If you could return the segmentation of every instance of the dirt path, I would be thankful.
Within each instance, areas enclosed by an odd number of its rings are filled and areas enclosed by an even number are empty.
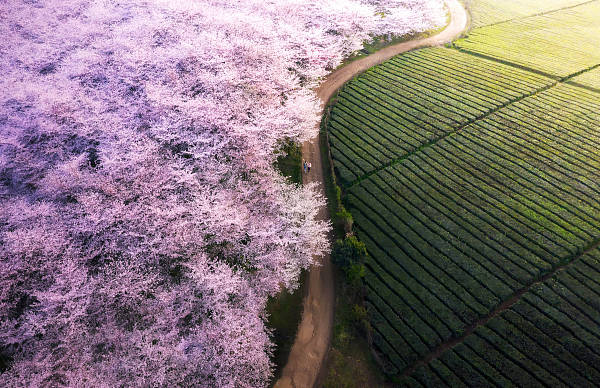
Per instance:
[[[321,265],[311,268],[308,280],[308,293],[304,301],[304,309],[297,336],[290,353],[287,363],[282,372],[282,376],[276,383],[274,388],[312,388],[315,384],[328,351],[332,329],[334,309],[334,284],[333,271],[329,255],[318,258]],[[329,75],[316,91],[324,109],[326,103],[342,85],[356,75],[398,54],[420,47],[440,45],[454,40],[466,29],[468,22],[468,15],[458,0],[446,0],[450,15],[450,23],[442,32],[432,37],[410,41],[390,46],[364,58],[352,62]],[[324,187],[323,169],[318,137],[302,144],[302,156],[312,163],[311,172],[303,176],[303,183],[321,182]],[[320,211],[318,217],[324,220],[329,219],[328,209],[325,205]]]

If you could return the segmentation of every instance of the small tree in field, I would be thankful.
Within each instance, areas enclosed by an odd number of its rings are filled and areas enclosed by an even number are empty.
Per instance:
[[[342,240],[337,240],[333,246],[331,254],[332,261],[344,271],[349,281],[353,284],[358,284],[358,283],[363,276],[364,278],[365,270],[364,264],[367,253],[365,245],[357,239],[355,235],[351,235]]]

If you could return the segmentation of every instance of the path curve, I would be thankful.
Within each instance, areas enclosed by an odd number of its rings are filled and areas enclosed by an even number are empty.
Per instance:
[[[334,283],[333,270],[329,254],[316,258],[322,265],[311,268],[308,279],[308,292],[304,302],[304,309],[296,338],[281,377],[273,388],[310,388],[314,387],[329,349],[334,313]],[[450,24],[438,34],[427,38],[409,41],[389,46],[361,59],[353,61],[329,75],[317,90],[317,95],[321,102],[321,108],[324,109],[328,101],[340,87],[355,76],[376,65],[401,53],[422,47],[440,45],[452,41],[462,34],[468,26],[468,16],[462,5],[456,0],[445,0],[450,16]],[[302,145],[302,153],[304,158],[312,163],[311,173],[303,175],[303,183],[321,182],[320,190],[323,195],[324,181],[319,138],[316,137]],[[319,211],[318,218],[324,220],[330,219],[327,207],[323,206]]]

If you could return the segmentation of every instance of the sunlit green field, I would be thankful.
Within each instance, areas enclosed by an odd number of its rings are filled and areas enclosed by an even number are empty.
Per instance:
[[[472,22],[472,27],[475,28],[514,19],[559,9],[584,3],[586,0],[464,0],[463,2],[471,14]]]
[[[587,69],[600,62],[600,46],[599,42],[600,32],[600,1],[596,1],[579,6],[548,13],[542,15],[522,18],[499,24],[478,28],[471,31],[466,38],[460,40],[454,43],[459,49],[505,61],[553,76],[562,78]]]

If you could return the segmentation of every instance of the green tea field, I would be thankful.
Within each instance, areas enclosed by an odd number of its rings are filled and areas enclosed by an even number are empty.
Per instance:
[[[346,209],[353,215],[354,231],[369,251],[364,280],[373,344],[385,371],[397,382],[409,386],[557,386],[590,387],[600,385],[600,154],[600,45],[600,2],[552,1],[537,9],[515,8],[520,2],[506,2],[506,9],[515,9],[511,16],[481,18],[478,25],[496,23],[473,30],[450,48],[428,48],[400,55],[361,74],[343,87],[330,109],[327,132],[333,165]]]
[[[467,38],[458,41],[454,44],[461,50],[503,61],[558,78],[566,78],[595,66],[600,62],[600,46],[597,41],[600,34],[599,16],[600,12],[600,2],[592,1],[578,6],[555,11],[536,16],[514,19],[510,21],[483,27],[472,30]]]
[[[600,297],[600,250],[596,249],[580,258],[565,270],[560,272],[556,276],[534,285],[512,306],[477,328],[462,341],[430,362],[418,365],[410,376],[402,379],[403,385],[419,387],[426,386],[487,386],[491,385],[532,387],[537,386],[559,387],[564,386],[585,387],[598,386],[600,379],[600,352],[597,347],[600,340],[600,318],[598,301]]]
[[[346,184],[351,184],[357,180],[400,159],[410,153],[512,102],[555,84],[554,80],[453,50],[441,48],[432,48],[402,55],[368,71],[345,86],[344,92],[339,95],[329,123],[329,133],[331,149],[340,179]]]

